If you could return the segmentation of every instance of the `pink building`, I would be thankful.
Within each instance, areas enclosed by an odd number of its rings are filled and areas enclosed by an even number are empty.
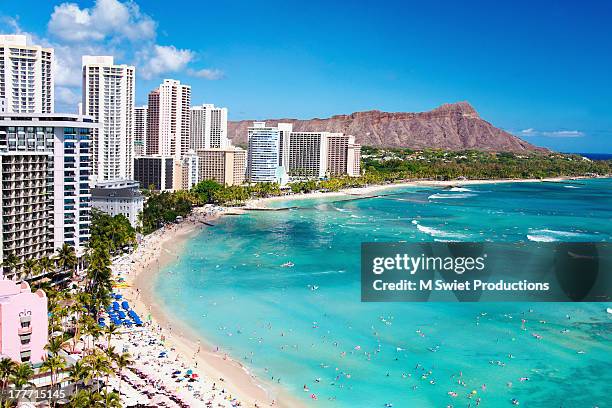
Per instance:
[[[46,356],[45,346],[48,339],[48,316],[47,307],[48,301],[44,292],[40,289],[33,293],[26,282],[18,283],[10,280],[0,280],[0,357],[9,357],[17,362],[30,362],[34,364],[41,363]]]

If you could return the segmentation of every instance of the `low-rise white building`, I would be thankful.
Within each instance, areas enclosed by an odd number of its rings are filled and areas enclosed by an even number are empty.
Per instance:
[[[122,181],[112,181],[99,183],[91,190],[93,207],[112,216],[123,215],[128,219],[133,227],[138,227],[138,214],[143,211],[144,203],[144,198],[139,190],[139,182],[132,180],[124,180]]]

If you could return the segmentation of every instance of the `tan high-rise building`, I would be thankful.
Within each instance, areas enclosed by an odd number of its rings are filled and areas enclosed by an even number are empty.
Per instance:
[[[355,140],[354,136],[346,136],[340,133],[333,133],[327,135],[327,173],[331,176],[339,176],[346,175],[355,177],[360,175],[360,153],[361,147],[359,144],[355,144]]]
[[[244,183],[245,179],[247,159],[246,158],[246,151],[237,147],[229,147],[225,148],[221,148],[201,149],[197,150],[199,181],[206,180],[213,180],[228,186],[235,185],[240,185]]]
[[[191,86],[181,84],[179,80],[165,79],[158,89],[153,91],[149,95],[149,101],[147,119],[147,145],[146,149],[147,155],[171,156],[178,161],[190,150],[190,118]]]
[[[53,49],[27,44],[26,35],[0,35],[0,111],[12,113],[50,113],[54,112]]]
[[[159,146],[159,135],[160,113],[160,93],[159,88],[150,92],[148,96],[146,136],[145,151],[147,156],[158,155],[160,151]]]
[[[92,148],[92,170],[98,181],[133,179],[134,136],[135,67],[123,64],[115,65],[113,56],[82,56],[83,83],[82,96],[82,108],[84,113],[94,117],[100,125],[99,129],[94,129]]]

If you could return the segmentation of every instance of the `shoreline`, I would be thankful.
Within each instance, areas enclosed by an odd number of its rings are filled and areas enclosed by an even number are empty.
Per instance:
[[[184,249],[187,242],[208,226],[202,222],[209,222],[219,218],[226,211],[210,216],[205,216],[196,212],[182,222],[157,231],[146,237],[141,249],[139,257],[133,257],[129,272],[125,276],[128,287],[117,289],[139,314],[144,318],[150,315],[151,321],[150,330],[155,331],[164,338],[168,348],[173,348],[181,358],[182,362],[196,367],[206,378],[238,399],[244,407],[299,407],[304,405],[275,387],[252,374],[247,367],[229,356],[218,346],[217,352],[208,340],[191,329],[186,323],[163,311],[155,296],[154,286],[162,269],[176,261]]]
[[[370,196],[374,197],[376,193],[389,189],[426,186],[427,187],[446,187],[487,184],[518,183],[553,182],[559,182],[575,180],[591,179],[596,177],[572,176],[558,177],[539,179],[492,179],[448,180],[443,181],[431,180],[420,180],[406,181],[395,183],[349,188],[331,192],[315,191],[307,193],[287,194],[287,195],[253,199],[249,200],[243,205],[236,208],[242,211],[268,209],[267,204],[271,202],[280,201],[287,201],[334,197],[366,197]]]
[[[239,399],[244,406],[255,407],[271,406],[278,407],[301,407],[306,405],[276,385],[267,383],[250,372],[248,368],[222,351],[214,351],[214,346],[205,338],[194,331],[177,317],[163,311],[157,301],[154,291],[154,285],[162,269],[178,260],[187,242],[203,229],[210,227],[204,223],[213,221],[224,215],[240,215],[249,210],[265,210],[270,202],[340,197],[352,198],[357,197],[375,197],[379,192],[390,189],[425,186],[430,187],[444,187],[487,184],[538,182],[559,182],[582,179],[587,177],[558,177],[543,179],[454,180],[450,181],[419,180],[390,184],[345,189],[335,192],[315,192],[272,197],[250,200],[241,207],[225,208],[221,212],[211,215],[202,214],[203,207],[193,209],[194,213],[178,224],[172,224],[145,237],[136,252],[127,257],[132,261],[125,276],[128,287],[117,290],[132,304],[134,309],[142,316],[152,316],[152,327],[159,327],[159,335],[164,336],[169,347],[173,347],[181,357],[181,361],[194,365],[209,379],[218,383]]]

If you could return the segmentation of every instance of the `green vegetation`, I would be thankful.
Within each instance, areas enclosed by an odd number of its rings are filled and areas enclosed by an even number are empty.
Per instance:
[[[458,152],[430,149],[419,151],[408,149],[362,147],[362,167],[364,171],[360,177],[336,177],[324,180],[310,180],[296,181],[287,185],[291,193],[306,193],[314,191],[337,191],[342,189],[420,179],[450,180],[459,179],[519,179],[570,176],[612,175],[612,161],[591,161],[580,156],[546,152],[521,155],[512,153],[499,153],[475,151],[464,151]],[[148,197],[141,219],[143,233],[148,234],[168,223],[175,222],[177,217],[186,217],[194,206],[209,204],[229,206],[242,205],[249,199],[276,196],[283,194],[278,183],[262,183],[240,186],[224,186],[212,180],[205,180],[197,184],[191,191],[167,192],[160,193],[144,192]]]
[[[612,174],[612,161],[592,161],[577,155],[573,155],[554,153],[535,153],[522,155],[508,152],[498,153],[475,151],[454,152],[439,150],[431,150],[415,151],[408,149],[379,149],[370,147],[362,149],[362,159],[366,174],[372,174],[377,175],[387,182],[409,179],[427,179],[450,180],[462,177],[469,179],[514,179],[541,178],[567,176],[584,176]]]
[[[141,233],[148,234],[153,232],[168,223],[175,222],[178,217],[186,217],[190,213],[193,206],[198,203],[192,192],[186,191],[178,191],[176,192],[145,192],[147,197],[143,211],[140,216]]]
[[[109,245],[107,248],[111,254],[116,254],[122,251],[124,248],[136,245],[136,232],[126,217],[122,215],[113,216],[92,208],[91,217],[92,221],[91,226],[91,237],[89,247],[96,248]]]
[[[40,367],[40,371],[49,373],[51,380],[51,389],[55,390],[59,385],[59,375],[63,372],[68,372],[77,389],[68,406],[80,408],[93,407],[121,407],[120,394],[109,389],[109,377],[119,374],[133,363],[128,353],[117,353],[112,346],[108,347],[112,338],[119,330],[112,325],[103,329],[97,323],[98,311],[110,305],[112,292],[111,255],[119,255],[124,248],[135,245],[135,231],[124,216],[113,217],[96,211],[92,214],[91,239],[83,259],[79,261],[72,246],[66,245],[59,249],[55,257],[24,263],[20,270],[21,276],[33,276],[43,271],[53,278],[57,276],[71,276],[74,283],[70,288],[59,285],[51,286],[52,279],[40,280],[32,285],[34,290],[43,289],[48,297],[49,325],[49,341],[46,347],[48,355]],[[0,382],[3,390],[10,386],[21,388],[30,386],[34,371],[29,363],[18,364],[5,357],[0,362]],[[78,349],[82,350],[82,360],[68,368],[63,350],[73,352]],[[3,267],[16,265],[18,261],[6,258]],[[87,265],[84,276],[78,275],[79,265]],[[14,406],[18,401],[3,401],[3,406]],[[51,406],[56,406],[53,400]]]

